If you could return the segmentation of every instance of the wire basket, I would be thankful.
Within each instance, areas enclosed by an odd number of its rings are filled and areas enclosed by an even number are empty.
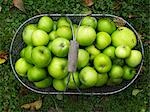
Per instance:
[[[67,89],[67,90],[63,92],[59,92],[55,90],[55,89],[51,87],[43,89],[36,88],[34,85],[25,78],[23,78],[16,73],[14,66],[15,68],[15,63],[19,57],[20,54],[19,54],[23,47],[25,47],[25,43],[23,42],[22,35],[23,29],[24,29],[26,25],[33,23],[37,23],[39,19],[43,16],[48,16],[52,18],[54,20],[58,20],[60,16],[61,17],[64,16],[69,18],[73,23],[79,24],[82,18],[88,15],[80,14],[64,14],[66,15],[58,14],[42,14],[33,17],[27,20],[22,24],[20,26],[17,30],[12,40],[10,48],[10,62],[11,66],[16,78],[20,81],[20,83],[24,85],[28,89],[37,93],[46,94],[74,94],[93,95],[104,95],[113,94],[121,91],[125,89],[133,83],[137,78],[140,73],[143,63],[143,58],[140,64],[137,68],[137,73],[132,80],[128,81],[124,81],[120,84],[115,86],[106,86],[106,85],[102,87],[93,87],[88,89],[78,90],[74,89],[76,90]],[[129,28],[135,33],[137,40],[137,45],[135,49],[137,49],[141,51],[143,56],[144,56],[144,51],[142,42],[135,29],[126,21],[120,17],[108,14],[91,14],[90,16],[94,17],[97,19],[106,17],[124,24],[124,26],[125,26]]]

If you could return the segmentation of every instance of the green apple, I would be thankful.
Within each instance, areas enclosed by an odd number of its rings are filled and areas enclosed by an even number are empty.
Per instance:
[[[115,58],[112,60],[113,62],[112,61],[113,65],[118,65],[123,66],[125,64],[124,59],[119,58]]]
[[[130,55],[131,51],[130,47],[126,45],[121,45],[117,47],[115,51],[115,55],[119,58],[126,58]]]
[[[50,32],[53,28],[53,21],[50,17],[44,16],[42,17],[41,17],[38,23],[38,28],[45,31],[46,32]]]
[[[51,62],[48,67],[48,71],[50,75],[54,78],[59,79],[63,79],[66,75],[67,77],[68,71],[68,62],[66,58],[62,58],[54,57],[53,58]]]
[[[48,44],[47,48],[51,51],[52,46],[52,42],[51,40]]]
[[[58,33],[56,34],[60,37],[70,40],[72,39],[72,32],[71,28],[66,26],[61,26],[63,27],[59,27],[56,32]]]
[[[78,88],[80,84],[79,77],[79,73],[77,72],[73,72],[75,73],[69,73],[70,77],[70,79],[68,76],[64,78],[64,81],[67,86],[67,82],[68,84],[68,88],[72,89],[76,89],[77,86]],[[69,79],[69,84],[68,82]]]
[[[59,57],[66,57],[68,55],[70,43],[69,40],[68,40],[64,38],[56,38],[56,39],[52,41],[51,46],[51,50],[53,54]]]
[[[89,86],[87,86],[83,84],[82,84],[78,87],[82,89],[87,89],[91,87]]]
[[[124,73],[124,71],[122,67],[118,65],[113,65],[109,73],[109,76],[113,79],[115,79],[122,78],[122,77]]]
[[[115,47],[113,46],[108,46],[108,47],[104,49],[103,54],[107,55],[108,56],[112,59],[115,59]]]
[[[57,27],[57,21],[53,21],[53,29],[51,30],[56,31]]]
[[[49,34],[49,40],[51,41],[57,38],[58,36],[56,31],[51,31]]]
[[[124,80],[121,78],[114,78],[116,79],[112,78],[109,78],[107,82],[108,87],[109,86],[113,86],[118,85]]]
[[[84,67],[88,64],[89,60],[89,54],[86,50],[82,49],[79,49],[78,52],[77,67],[79,69],[80,69]]]
[[[103,18],[98,20],[97,30],[102,32],[106,32],[110,34],[116,30],[116,28],[115,24],[111,19],[107,18]]]
[[[88,26],[90,26],[94,28],[95,30],[97,26],[97,22],[96,18],[89,16],[87,16],[85,17],[81,20],[81,26],[85,26],[83,25]]]
[[[65,86],[64,80],[58,79],[54,79],[53,82],[53,87],[58,91],[64,91],[66,88],[66,84]]]
[[[78,26],[77,24],[73,24],[73,30],[76,37]]]
[[[88,26],[80,26],[78,29],[78,30],[77,34],[76,39],[79,44],[79,45],[84,46],[89,46],[90,45],[95,41],[96,37],[96,32],[92,27]]]
[[[24,57],[25,48],[23,48],[20,53],[20,55],[23,59]]]
[[[98,77],[97,73],[95,69],[89,66],[84,67],[82,70],[81,70],[79,74],[79,78],[82,84],[87,85],[85,86],[91,87],[95,85],[97,81],[97,77]]]
[[[52,83],[52,78],[50,77],[48,77],[40,81],[36,82],[34,82],[34,85],[38,88],[45,88],[50,87],[50,86]]]
[[[69,18],[64,17],[60,17],[58,21],[57,22],[57,28],[64,26],[66,26],[70,27],[70,23],[68,19]]]
[[[128,80],[130,80],[135,76],[136,72],[135,68],[130,67],[126,66],[124,66],[123,69],[124,70],[123,79]]]
[[[103,73],[105,74],[98,74],[97,81],[95,85],[95,86],[99,87],[105,85],[107,83],[108,77],[107,73]]]
[[[108,72],[111,68],[112,64],[111,59],[106,55],[102,53],[98,54],[94,59],[94,66],[96,70],[100,73],[104,73]]]
[[[111,36],[112,38],[112,42],[113,46],[117,47],[118,46],[122,45],[126,45],[130,47],[131,49],[136,46],[137,41],[136,38],[136,37],[133,31],[126,27],[120,27],[115,31],[113,32]]]
[[[47,45],[49,41],[49,36],[45,31],[41,30],[37,30],[33,32],[32,35],[32,42],[34,46],[40,46]]]
[[[31,81],[40,81],[46,78],[47,77],[47,73],[46,69],[42,68],[40,68],[35,66],[31,68],[30,68],[27,73],[28,80]]]
[[[111,40],[111,38],[109,34],[105,32],[99,32],[98,34],[97,32],[96,43],[96,47],[99,49],[103,49],[107,47],[109,44],[110,46]]]
[[[129,57],[126,58],[125,61],[127,65],[131,67],[135,67],[139,65],[142,59],[142,55],[140,51],[136,50],[131,50],[131,55],[130,53]]]
[[[33,63],[32,60],[32,55],[31,57],[32,53],[33,46],[29,45],[25,48],[24,55],[24,57],[27,62],[31,64]]]
[[[22,76],[26,76],[27,72],[31,67],[32,69],[32,65],[26,62],[27,61],[23,58],[21,58],[17,60],[15,64],[15,69],[18,74],[18,75]]]
[[[91,46],[88,46],[85,48],[87,52],[88,51],[90,58],[90,60],[93,60],[99,53],[100,55],[100,50],[99,50],[93,45],[89,45]]]
[[[47,67],[48,66],[50,62],[52,57],[51,54],[50,50],[46,47],[44,46],[39,46],[32,49],[32,55],[31,53],[32,57],[32,60],[33,64],[39,67]]]
[[[24,42],[28,45],[32,45],[32,38],[31,40],[32,36],[32,33],[37,30],[37,28],[35,24],[31,24],[27,25],[23,31],[22,35]]]

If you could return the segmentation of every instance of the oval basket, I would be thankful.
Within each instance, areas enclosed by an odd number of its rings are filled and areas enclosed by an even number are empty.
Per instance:
[[[64,16],[70,18],[74,23],[79,24],[82,18],[86,16],[87,15],[81,14],[64,14],[66,15],[58,14],[42,14],[33,17],[27,20],[22,24],[20,26],[17,30],[12,40],[10,48],[10,62],[11,66],[16,78],[18,79],[20,83],[24,85],[28,89],[37,93],[46,94],[75,94],[92,95],[104,95],[113,94],[121,91],[125,89],[133,83],[137,78],[141,70],[143,63],[143,59],[139,66],[137,68],[137,72],[133,79],[129,81],[123,81],[120,85],[112,86],[94,87],[93,87],[89,89],[84,89],[79,91],[77,90],[73,90],[67,89],[67,90],[63,92],[59,92],[55,90],[55,89],[51,87],[43,89],[36,88],[34,85],[25,78],[20,77],[16,72],[14,68],[15,64],[15,63],[19,57],[20,54],[19,54],[21,50],[25,45],[22,38],[22,32],[24,28],[27,24],[39,22],[37,21],[43,16],[48,16],[52,18],[54,20],[58,20],[59,17]],[[90,16],[97,18],[97,19],[106,17],[116,21],[119,22],[116,24],[122,24],[123,22],[124,26],[125,26],[129,28],[135,33],[137,40],[137,46],[134,48],[141,51],[143,56],[144,56],[144,51],[142,42],[135,29],[125,20],[120,17],[108,14],[91,14]]]

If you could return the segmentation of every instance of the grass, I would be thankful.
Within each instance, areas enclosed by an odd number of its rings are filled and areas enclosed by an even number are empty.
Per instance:
[[[13,7],[12,0],[0,0],[0,6],[2,9],[0,12],[0,50],[4,50],[8,52],[10,46],[11,40],[17,28],[27,19],[35,15],[43,13],[84,13],[86,14],[90,12],[95,13],[107,13],[112,14],[123,17],[125,19],[130,23],[131,23],[141,36],[142,41],[144,45],[145,52],[144,61],[144,65],[141,73],[137,81],[125,90],[119,93],[113,95],[105,96],[90,96],[64,95],[62,100],[60,100],[54,95],[43,95],[31,92],[25,88],[16,80],[10,66],[9,60],[5,63],[0,65],[0,112],[20,112],[26,110],[21,109],[21,104],[29,103],[34,101],[41,97],[43,98],[43,106],[39,111],[47,112],[45,111],[53,112],[57,111],[72,112],[128,112],[148,112],[149,108],[150,86],[149,82],[150,78],[149,71],[149,59],[150,61],[149,52],[149,43],[150,35],[149,28],[150,30],[149,6],[149,0],[125,0],[127,1],[119,0],[95,0],[93,6],[87,7],[84,5],[82,0],[56,0],[58,1],[52,0],[39,0],[41,1],[33,0],[24,0],[25,10],[26,8],[27,13],[24,13],[17,9],[18,8]],[[132,91],[136,88],[143,90],[137,96],[133,96]]]

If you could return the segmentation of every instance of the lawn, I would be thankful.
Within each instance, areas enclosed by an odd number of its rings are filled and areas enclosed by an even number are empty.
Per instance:
[[[140,36],[142,40],[144,47],[145,52],[144,59],[144,64],[141,72],[137,80],[129,87],[123,91],[119,93],[113,95],[103,96],[93,96],[71,95],[64,95],[60,96],[54,95],[43,95],[32,92],[23,87],[15,77],[10,66],[9,59],[3,64],[0,64],[0,112],[15,112],[28,111],[21,108],[21,105],[28,103],[34,102],[40,98],[42,98],[42,107],[37,111],[42,112],[58,112],[56,111],[63,112],[148,112],[150,109],[150,104],[149,100],[150,96],[150,80],[149,67],[150,61],[149,63],[150,58],[149,53],[150,43],[149,38],[150,40],[150,17],[149,13],[150,5],[149,0],[125,0],[127,1],[119,0],[95,0],[93,5],[89,7],[84,4],[82,0],[23,0],[26,13],[23,12],[13,6],[12,0],[0,0],[0,51],[4,51],[9,52],[10,43],[14,34],[17,29],[24,21],[33,16],[44,13],[53,13],[53,14],[57,13],[66,14],[66,13],[70,14],[75,13],[77,14],[82,13],[86,14],[93,13],[99,14],[104,13],[112,14],[123,17],[125,19],[136,29]],[[136,89],[141,90],[137,95],[133,95],[132,92]]]

